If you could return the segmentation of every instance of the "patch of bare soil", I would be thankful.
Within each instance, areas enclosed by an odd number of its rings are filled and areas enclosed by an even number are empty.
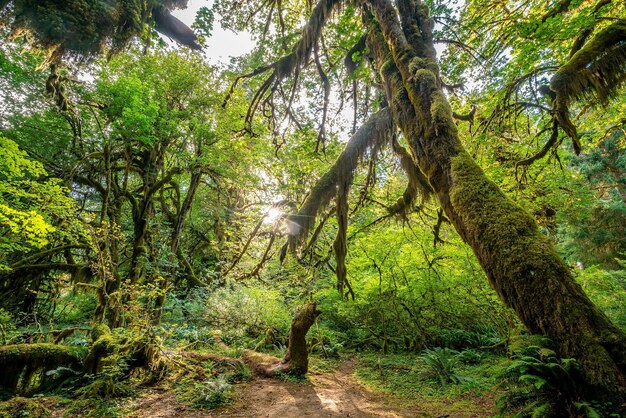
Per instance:
[[[126,416],[129,418],[169,418],[173,417],[190,418],[213,417],[213,413],[195,409],[189,407],[175,400],[175,396],[171,391],[159,390],[155,390],[137,399],[131,407],[133,411]]]

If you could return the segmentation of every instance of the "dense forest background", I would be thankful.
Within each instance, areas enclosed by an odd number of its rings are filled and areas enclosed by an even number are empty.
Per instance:
[[[623,2],[529,1],[397,2],[403,27],[408,31],[402,7],[416,6],[418,23],[430,10],[432,38],[424,57],[438,55],[438,61],[415,57],[407,67],[418,82],[428,85],[424,70],[437,74],[428,127],[452,132],[490,180],[533,219],[567,265],[568,272],[612,327],[601,332],[613,338],[616,380],[594,380],[592,354],[582,353],[550,334],[550,325],[578,305],[557,302],[559,289],[537,282],[539,310],[527,308],[505,294],[529,291],[523,285],[503,289],[462,224],[452,216],[429,169],[403,123],[416,115],[397,113],[398,103],[413,95],[394,90],[393,66],[408,86],[401,59],[386,30],[372,31],[372,19],[384,28],[381,1],[359,2],[320,1],[214,2],[200,9],[193,27],[173,30],[168,9],[186,6],[186,1],[101,1],[0,1],[0,399],[0,415],[48,416],[51,409],[67,416],[128,416],[133,401],[155,385],[174,392],[178,403],[207,410],[237,401],[234,388],[257,371],[251,352],[286,356],[293,317],[313,302],[317,310],[306,340],[314,372],[324,374],[356,361],[352,374],[359,383],[411,407],[420,404],[424,416],[621,416],[626,365],[618,337],[626,331],[626,128],[626,27]],[[209,65],[201,50],[218,20],[225,29],[251,32],[255,49],[224,64]],[[479,233],[478,242],[514,259],[534,258],[533,242],[513,242],[506,231],[499,242],[488,242],[490,232]],[[494,232],[516,224],[518,217],[491,222],[501,206],[486,207],[484,214]],[[385,35],[393,60],[382,62],[372,33]],[[457,208],[474,197],[488,190],[450,192]],[[533,282],[535,271],[524,271],[522,283]],[[579,330],[569,337],[584,340],[588,333]],[[505,275],[517,275],[513,267],[504,266]],[[166,43],[158,31],[178,41]]]

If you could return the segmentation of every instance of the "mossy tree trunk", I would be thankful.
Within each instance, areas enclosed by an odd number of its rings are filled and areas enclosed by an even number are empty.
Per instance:
[[[260,363],[265,360],[264,356],[257,355],[253,352],[248,356],[247,360],[253,364],[251,365],[254,371],[260,374],[271,377],[280,374],[286,374],[302,376],[306,374],[308,370],[308,351],[306,339],[306,335],[316,319],[321,313],[317,308],[316,303],[307,303],[294,317],[291,324],[288,346],[288,350],[283,359],[276,364]]]
[[[397,0],[397,10],[390,0],[366,0],[363,18],[368,29],[368,45],[383,78],[387,97],[398,125],[408,140],[413,156],[422,172],[426,175],[445,213],[461,236],[474,250],[492,286],[507,305],[514,309],[530,331],[548,336],[556,343],[560,355],[575,358],[582,364],[589,388],[595,395],[605,399],[623,398],[626,387],[626,335],[609,321],[593,304],[574,280],[569,268],[557,254],[551,242],[539,231],[535,221],[527,212],[504,195],[486,176],[461,145],[448,102],[442,90],[432,37],[433,22],[425,5],[419,0]]]
[[[277,366],[277,370],[286,373],[300,375],[304,375],[308,370],[308,352],[306,340],[306,335],[311,327],[314,323],[316,318],[321,312],[317,310],[316,303],[308,303],[295,315],[292,321],[290,331],[288,345],[288,350],[282,362]]]

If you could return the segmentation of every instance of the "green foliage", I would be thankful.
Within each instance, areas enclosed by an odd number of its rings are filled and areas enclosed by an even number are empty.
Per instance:
[[[39,178],[47,174],[41,163],[33,160],[13,141],[0,135],[0,271],[10,267],[4,264],[6,258],[14,252],[24,251],[43,247],[49,243],[52,235],[57,229],[52,224],[70,217],[75,206],[74,201],[67,196],[68,191],[57,178],[38,182]]]
[[[493,345],[501,340],[506,328],[505,312],[493,291],[489,287],[468,247],[461,243],[451,230],[444,226],[439,234],[450,244],[433,247],[431,231],[416,228],[410,231],[392,222],[382,222],[359,233],[360,229],[378,218],[379,214],[375,208],[363,208],[349,227],[348,235],[355,234],[347,262],[347,268],[352,278],[352,286],[357,296],[354,302],[346,303],[336,291],[332,273],[318,281],[317,297],[324,315],[320,318],[321,324],[336,333],[336,342],[355,349],[373,348],[385,351],[419,351],[428,346],[443,345],[458,349]],[[409,219],[419,225],[420,218],[413,214]],[[415,248],[419,248],[422,255],[416,256]],[[396,183],[392,185],[401,189],[403,183]]]
[[[192,27],[198,34],[206,39],[210,37],[212,33],[214,25],[214,20],[215,18],[213,10],[207,7],[201,7],[196,14],[196,18],[192,26]]]
[[[84,418],[121,418],[123,415],[119,404],[117,400],[93,398],[88,398],[86,399],[78,399],[70,401],[62,417],[67,418],[79,417]]]
[[[576,360],[559,358],[550,347],[550,341],[544,337],[536,336],[519,336],[512,346],[512,362],[503,375],[512,386],[506,394],[498,400],[498,404],[502,411],[517,410],[515,417],[550,417],[573,416],[581,412],[584,416],[591,417],[600,416],[596,410],[591,404],[583,401],[585,395],[580,365]]]
[[[136,392],[129,384],[126,378],[126,374],[128,370],[128,366],[124,357],[116,353],[107,358],[106,363],[98,373],[88,376],[88,382],[83,385],[74,392],[74,396],[81,399],[89,399],[89,398],[110,400],[111,399],[130,396]]]
[[[494,327],[484,326],[475,331],[460,329],[442,329],[437,332],[439,341],[442,346],[458,350],[468,348],[479,348],[490,347],[501,343],[505,340],[497,331]]]
[[[243,362],[235,362],[232,368],[220,375],[224,380],[230,384],[235,384],[248,381],[251,377],[251,372],[247,365]]]
[[[420,358],[427,368],[429,374],[438,379],[439,383],[444,387],[450,383],[458,384],[463,382],[463,378],[456,373],[455,368],[459,361],[458,352],[447,348],[438,347],[433,349],[426,349]]]
[[[16,322],[11,314],[5,310],[0,308],[0,345],[4,345],[7,344],[13,332],[16,328]]]
[[[195,408],[208,409],[214,409],[221,405],[229,403],[233,401],[233,391],[232,386],[225,378],[218,377],[218,378],[207,380],[202,382],[198,382],[193,380],[185,380],[177,385],[174,389],[178,400]]]
[[[262,287],[250,286],[246,287],[233,283],[232,285],[211,290],[206,292],[204,319],[209,327],[220,330],[226,339],[236,339],[243,341],[247,338],[255,339],[265,334],[266,330],[270,328],[276,331],[279,336],[284,339],[288,334],[291,318],[291,314],[285,305],[284,298],[279,291]]]
[[[626,250],[626,237],[623,232],[626,228],[626,202],[624,198],[626,190],[626,137],[622,129],[617,129],[612,132],[608,131],[603,139],[595,144],[590,150],[579,158],[572,159],[572,168],[580,177],[576,186],[578,196],[576,201],[566,206],[559,216],[562,220],[560,231],[563,252],[573,261],[578,261],[584,264],[597,264],[609,269],[619,269],[620,265],[616,261]]]
[[[626,264],[624,260],[619,259],[615,259],[614,263],[620,266],[620,269],[605,270],[597,266],[593,266],[580,270],[576,270],[576,279],[582,286],[585,292],[596,305],[619,327],[626,330],[626,305],[623,303],[626,298]]]
[[[462,363],[469,364],[479,364],[483,357],[483,353],[475,349],[467,349],[457,354],[456,358]]]
[[[52,321],[60,327],[67,326],[73,326],[81,324],[88,324],[92,319],[97,303],[94,293],[87,293],[69,286],[64,289],[60,288],[58,297],[52,317]]]

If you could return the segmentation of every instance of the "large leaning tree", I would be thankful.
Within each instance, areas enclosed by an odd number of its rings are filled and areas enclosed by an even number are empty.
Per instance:
[[[492,286],[507,305],[512,308],[530,331],[546,335],[554,341],[561,355],[578,359],[582,365],[589,390],[601,398],[623,398],[626,388],[626,335],[595,307],[574,279],[568,266],[557,254],[553,245],[540,231],[533,217],[504,194],[484,173],[463,146],[455,120],[469,120],[472,116],[453,113],[444,90],[452,87],[444,82],[436,54],[434,33],[435,23],[426,4],[420,0],[368,0],[360,1],[322,0],[315,4],[309,3],[308,19],[297,41],[279,58],[244,75],[240,79],[262,78],[262,83],[253,95],[248,117],[250,131],[257,112],[269,116],[271,126],[280,126],[274,119],[278,108],[292,118],[293,99],[300,79],[317,76],[323,91],[319,142],[323,145],[332,76],[339,64],[324,34],[351,17],[360,19],[360,33],[342,61],[350,74],[359,65],[369,66],[374,74],[368,86],[380,90],[382,98],[373,101],[374,112],[354,133],[335,163],[314,188],[298,210],[287,218],[292,251],[300,245],[309,246],[308,235],[316,235],[315,218],[331,200],[335,200],[338,231],[333,247],[336,261],[337,286],[340,292],[348,294],[352,291],[346,277],[346,236],[349,211],[347,197],[358,161],[375,156],[383,148],[392,147],[409,179],[404,195],[388,210],[395,213],[407,210],[419,196],[434,196],[446,217],[477,256]],[[580,152],[579,138],[570,116],[570,106],[578,100],[596,96],[604,104],[617,94],[626,76],[626,21],[614,17],[597,24],[572,42],[578,43],[570,57],[552,68],[550,83],[541,90],[550,98],[553,136],[562,132],[571,139],[575,152]],[[285,4],[269,2],[265,6],[268,23],[276,15],[278,32],[285,32]],[[548,13],[555,15],[567,11],[570,1],[561,1]],[[242,6],[223,1],[222,11]],[[545,146],[548,150],[562,143],[554,139]],[[264,8],[250,8],[253,19]],[[397,132],[404,138],[406,149],[396,140]],[[497,8],[487,0],[482,6]],[[535,161],[548,151],[538,151]],[[335,38],[332,43],[340,46],[341,42]]]
[[[297,126],[297,117],[294,113],[298,88],[305,79],[317,78],[322,89],[318,147],[323,148],[329,116],[328,107],[334,83],[341,84],[337,70],[343,63],[350,73],[364,67],[372,69],[366,89],[375,99],[362,114],[370,117],[353,134],[337,161],[311,192],[298,211],[289,217],[292,251],[305,241],[315,225],[315,217],[331,200],[335,199],[338,232],[334,245],[338,289],[343,293],[350,292],[345,265],[347,248],[346,237],[349,209],[346,195],[352,184],[354,171],[359,160],[372,157],[386,147],[391,147],[397,155],[409,181],[404,195],[388,209],[399,213],[410,208],[419,196],[433,196],[449,221],[472,248],[492,285],[504,302],[513,309],[530,332],[545,334],[555,342],[561,355],[578,359],[582,365],[589,390],[600,399],[626,398],[626,335],[592,304],[550,242],[539,230],[533,217],[506,196],[483,172],[463,146],[453,113],[444,89],[451,88],[444,81],[437,58],[433,33],[435,25],[427,4],[419,0],[343,0],[295,1],[262,1],[217,2],[217,9],[238,11],[231,14],[243,26],[251,24],[269,38],[273,31],[280,56],[242,76],[253,89],[247,120],[249,131],[259,115],[268,116],[274,130],[281,130],[280,112]],[[554,130],[569,136],[577,152],[580,146],[570,107],[579,100],[597,96],[605,102],[615,95],[626,77],[626,22],[619,17],[623,7],[618,5],[615,13],[570,42],[578,43],[574,53],[552,68],[551,81],[543,93],[549,97]],[[116,47],[127,29],[139,34],[138,26],[127,27],[129,22],[149,23],[158,17],[154,7],[172,7],[186,2],[162,1],[117,1],[108,33],[92,35],[101,41],[72,47],[73,38],[53,39],[58,44],[42,42],[51,36],[36,24],[42,20],[27,14],[30,1],[14,0],[9,6],[18,15],[13,25],[26,30],[44,46],[69,45],[65,49],[78,54],[97,53],[108,40]],[[348,49],[337,39],[325,43],[325,31],[336,31],[348,20],[354,21],[359,35]],[[552,17],[566,12],[572,2],[562,0],[554,6]],[[76,0],[64,4],[104,4],[111,9],[111,2]],[[289,29],[306,20],[298,36]],[[529,31],[542,26],[539,19],[525,28]],[[133,12],[132,19],[118,19],[128,9]],[[517,3],[512,1],[510,7],[499,2],[503,10],[516,9]],[[343,46],[346,60],[336,59]],[[59,6],[49,0],[46,11]],[[485,9],[501,7],[486,2]],[[353,94],[357,97],[357,87],[353,84]]]

